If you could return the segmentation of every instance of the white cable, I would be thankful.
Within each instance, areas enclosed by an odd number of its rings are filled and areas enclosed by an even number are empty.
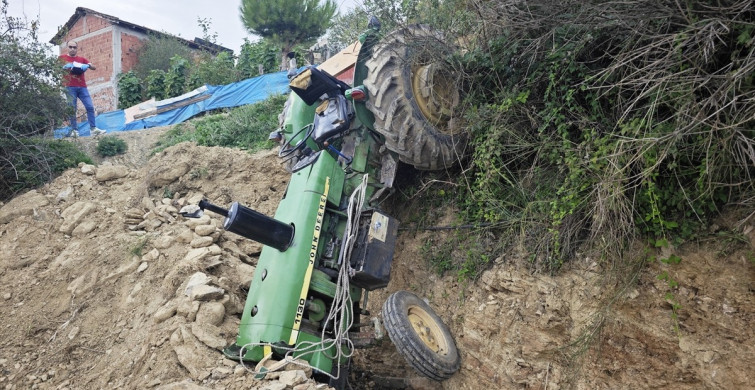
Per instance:
[[[348,331],[353,325],[354,314],[351,310],[353,305],[350,293],[350,278],[354,272],[349,263],[355,240],[358,236],[359,218],[365,200],[368,183],[368,175],[364,174],[360,184],[350,196],[347,211],[347,220],[338,261],[340,265],[333,302],[329,313],[323,324],[333,321],[333,338],[326,338],[324,325],[321,335],[321,341],[317,342],[303,341],[292,348],[272,345],[271,343],[246,343],[239,351],[239,361],[249,372],[255,375],[268,371],[249,370],[243,361],[244,350],[256,346],[266,346],[287,351],[283,358],[291,363],[305,367],[310,367],[333,379],[338,379],[340,375],[340,366],[337,362],[344,358],[352,357],[354,346],[348,335]],[[337,371],[335,376],[327,372],[323,372],[308,364],[300,363],[293,360],[293,354],[298,354],[298,358],[309,354],[321,352],[334,361],[337,366]],[[328,356],[327,351],[333,347],[336,352],[334,356]],[[346,345],[347,352],[343,352],[341,345]]]

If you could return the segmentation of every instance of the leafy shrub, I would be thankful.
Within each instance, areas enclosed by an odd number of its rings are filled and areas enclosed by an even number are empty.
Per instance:
[[[154,98],[157,100],[163,100],[166,96],[166,90],[165,86],[166,72],[161,70],[151,70],[149,74],[145,80],[147,98]]]
[[[127,150],[127,145],[125,141],[115,136],[105,136],[100,139],[97,144],[96,149],[99,155],[104,156],[113,156],[125,153]]]
[[[192,73],[197,75],[203,84],[220,85],[228,84],[239,80],[237,79],[233,56],[227,52],[221,52],[215,56],[211,56],[204,54],[192,70]]]
[[[254,151],[271,147],[272,143],[268,139],[269,134],[278,127],[278,118],[288,95],[273,95],[263,101],[250,105],[235,108],[225,113],[210,115],[177,125],[162,136],[158,142],[156,152],[181,142],[192,141],[204,146],[219,146],[232,147]]]
[[[143,101],[141,81],[133,71],[132,71],[118,75],[118,107],[122,109],[133,106]]]
[[[246,39],[241,47],[236,69],[240,79],[244,79],[254,77],[259,75],[259,65],[262,65],[265,73],[275,72],[278,70],[280,50],[268,40],[262,40],[255,43],[251,43]]]
[[[45,139],[40,136],[60,124],[68,112],[61,81],[63,73],[59,59],[51,54],[46,44],[39,42],[37,36],[39,24],[37,20],[29,20],[8,15],[8,1],[3,1],[0,5],[0,97],[0,200],[7,200],[21,191],[42,185],[64,170],[82,161],[92,162],[86,155],[69,142]]]
[[[184,91],[188,69],[189,61],[182,57],[178,56],[174,56],[171,60],[171,66],[164,79],[165,95],[167,97],[171,97],[178,96],[184,93]]]
[[[139,79],[145,80],[152,70],[161,70],[166,73],[171,69],[172,63],[172,59],[177,56],[186,59],[192,58],[192,50],[176,38],[168,35],[155,34],[150,36],[143,46],[139,49],[138,54],[139,61],[133,69]]]
[[[469,171],[469,192],[460,198],[468,218],[495,222],[517,220],[521,225],[521,241],[534,252],[533,267],[556,271],[585,242],[595,243],[604,254],[621,252],[630,237],[640,233],[652,239],[687,239],[726,203],[751,200],[755,191],[755,134],[754,130],[755,100],[740,100],[755,93],[751,69],[755,64],[753,30],[745,21],[755,16],[745,4],[728,1],[709,7],[697,1],[684,3],[684,18],[675,8],[677,3],[638,0],[628,3],[600,4],[601,19],[596,19],[593,5],[542,0],[528,3],[527,9],[514,6],[489,10],[500,20],[510,20],[510,28],[501,31],[500,25],[489,24],[486,36],[495,36],[462,56],[469,84],[477,86],[468,98],[477,108],[468,112],[467,122],[477,124],[472,128],[475,150]],[[646,23],[648,14],[654,15],[652,23]]]
[[[62,140],[53,140],[35,137],[12,139],[0,137],[0,150],[9,155],[3,164],[11,168],[2,170],[0,174],[0,199],[8,199],[22,191],[40,186],[44,184],[68,168],[76,167],[81,162],[92,164],[91,158],[78,148],[76,144]]]

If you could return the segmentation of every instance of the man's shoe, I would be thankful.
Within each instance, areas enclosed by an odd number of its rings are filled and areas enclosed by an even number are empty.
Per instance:
[[[96,128],[92,128],[91,130],[91,134],[94,136],[98,136],[106,133],[106,131]]]

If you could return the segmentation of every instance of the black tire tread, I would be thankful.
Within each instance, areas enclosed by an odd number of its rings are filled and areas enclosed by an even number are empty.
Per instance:
[[[442,381],[451,377],[460,367],[460,359],[459,354],[449,330],[437,315],[422,299],[407,291],[400,291],[391,295],[384,303],[382,313],[385,327],[390,338],[399,352],[414,369],[424,376],[437,381]],[[442,356],[429,349],[421,340],[412,327],[407,317],[409,304],[422,307],[436,322],[443,333],[450,350],[447,356]]]
[[[426,26],[411,26],[390,34],[381,41],[374,49],[371,57],[366,63],[368,75],[364,82],[370,97],[365,106],[375,115],[374,129],[386,138],[386,147],[399,155],[399,160],[412,165],[417,169],[434,170],[449,168],[455,164],[466,144],[466,133],[461,133],[454,136],[439,132],[423,115],[414,101],[410,78],[409,49],[407,45],[407,36],[431,39],[434,35]]]

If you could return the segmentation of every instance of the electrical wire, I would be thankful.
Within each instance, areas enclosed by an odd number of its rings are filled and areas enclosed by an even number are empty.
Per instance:
[[[360,184],[351,194],[347,209],[347,219],[342,241],[342,247],[338,257],[339,271],[336,282],[336,290],[330,310],[323,324],[333,323],[333,337],[326,337],[326,325],[323,328],[319,342],[303,341],[292,348],[277,346],[270,343],[246,343],[239,351],[239,362],[246,368],[243,359],[245,349],[268,346],[281,350],[287,351],[283,359],[289,363],[311,368],[333,379],[337,379],[341,376],[339,361],[344,358],[348,359],[353,355],[354,346],[348,335],[348,330],[353,326],[354,316],[352,311],[353,305],[350,292],[350,278],[355,274],[349,262],[358,234],[360,214],[365,201],[368,184],[368,175],[364,175]],[[337,366],[336,375],[321,371],[308,364],[298,362],[294,360],[293,355],[296,354],[298,358],[319,352],[333,360]],[[251,370],[246,370],[255,375],[262,374],[269,371]],[[332,357],[327,351],[334,348],[335,352]],[[342,346],[346,345],[345,352]]]

